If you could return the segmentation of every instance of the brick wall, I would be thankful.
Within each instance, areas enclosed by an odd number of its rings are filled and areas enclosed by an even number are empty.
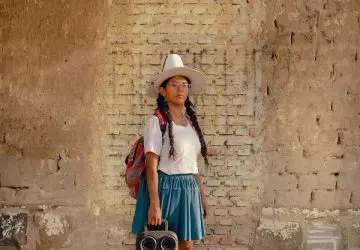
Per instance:
[[[154,108],[155,101],[146,97],[145,84],[150,75],[159,70],[162,55],[172,52],[181,55],[186,65],[202,70],[208,77],[205,89],[198,95],[192,98],[208,144],[217,154],[211,157],[211,167],[206,171],[201,158],[199,162],[205,185],[211,214],[207,220],[207,232],[209,236],[204,243],[205,245],[222,244],[248,245],[252,238],[256,225],[256,214],[254,208],[260,201],[261,172],[257,170],[254,162],[255,126],[255,97],[257,93],[255,78],[255,60],[253,52],[257,47],[256,37],[264,11],[263,3],[240,1],[136,1],[129,3],[125,1],[113,1],[111,8],[111,20],[108,31],[108,51],[110,64],[107,68],[106,92],[104,98],[106,102],[105,111],[109,127],[107,134],[106,160],[104,166],[105,196],[116,197],[106,201],[108,206],[127,216],[127,223],[130,224],[134,210],[134,201],[130,200],[124,185],[123,176],[119,174],[118,168],[134,139],[142,133],[147,118]]]
[[[202,70],[208,77],[205,89],[192,99],[208,144],[216,153],[210,157],[211,168],[205,170],[201,158],[199,162],[210,207],[210,214],[206,221],[208,236],[195,249],[310,249],[321,248],[314,238],[338,243],[338,247],[360,250],[360,206],[358,178],[360,157],[359,130],[359,52],[360,7],[357,1],[318,1],[202,0],[173,1],[169,0],[110,0],[103,3],[88,1],[53,3],[43,1],[0,4],[4,21],[0,26],[0,40],[3,48],[0,60],[0,117],[0,226],[2,230],[0,244],[27,249],[133,249],[134,237],[129,233],[135,202],[128,196],[124,181],[122,163],[130,145],[142,132],[147,118],[155,107],[155,101],[146,97],[145,89],[146,79],[159,69],[162,55],[172,52],[180,54],[186,65]],[[323,234],[313,235],[312,228],[327,228]]]

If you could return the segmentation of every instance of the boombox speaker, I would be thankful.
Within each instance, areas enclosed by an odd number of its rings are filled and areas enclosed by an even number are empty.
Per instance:
[[[144,232],[139,233],[136,238],[136,250],[178,250],[178,239],[176,233],[168,230],[168,224],[167,220],[162,220],[162,226],[154,226],[146,225]]]

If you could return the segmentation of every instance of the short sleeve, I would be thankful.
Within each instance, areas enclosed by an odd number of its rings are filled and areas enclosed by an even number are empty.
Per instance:
[[[160,127],[159,118],[154,115],[152,116],[151,116],[146,125],[144,131],[144,145],[145,153],[150,152],[152,152],[158,155],[160,155],[161,150],[162,146],[162,133]]]

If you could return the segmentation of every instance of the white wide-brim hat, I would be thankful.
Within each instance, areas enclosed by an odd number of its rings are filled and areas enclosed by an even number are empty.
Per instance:
[[[182,60],[180,56],[176,54],[170,54],[163,57],[161,64],[160,72],[157,73],[151,76],[148,86],[147,92],[148,96],[153,97],[157,97],[159,93],[160,85],[167,79],[177,75],[187,77],[191,82],[191,87],[189,90],[189,95],[195,94],[199,92],[205,84],[206,79],[204,74],[197,70],[191,68],[185,67]]]

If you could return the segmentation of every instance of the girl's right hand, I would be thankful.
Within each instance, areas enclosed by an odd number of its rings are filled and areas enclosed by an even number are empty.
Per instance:
[[[162,223],[161,214],[161,210],[159,204],[153,203],[155,204],[150,204],[150,206],[148,212],[148,219],[147,224],[150,225],[155,225],[153,226],[161,225]]]

